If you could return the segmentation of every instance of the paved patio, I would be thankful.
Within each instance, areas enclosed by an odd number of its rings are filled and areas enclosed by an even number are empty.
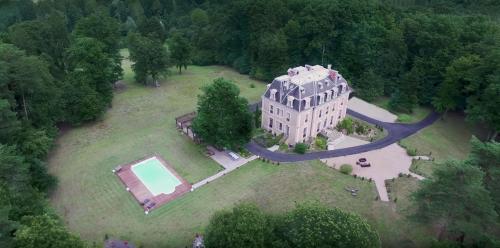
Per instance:
[[[209,147],[209,149],[215,154],[210,157],[219,164],[225,169],[221,171],[192,185],[192,191],[223,176],[232,171],[240,167],[249,162],[258,158],[256,155],[253,155],[248,158],[241,157],[235,160],[231,159],[229,155],[224,151],[219,151],[215,148]]]
[[[394,122],[396,121],[398,117],[390,112],[373,104],[367,102],[358,98],[354,97],[349,100],[348,104],[348,108],[372,118],[376,119],[380,121],[389,122]]]
[[[398,177],[399,173],[410,174],[420,180],[424,179],[423,177],[410,172],[409,169],[413,158],[407,155],[406,150],[397,144],[393,144],[384,148],[358,154],[332,158],[321,160],[329,166],[338,169],[343,164],[350,164],[353,166],[353,170],[352,174],[355,174],[361,177],[372,178],[375,182],[381,201],[389,201],[387,190],[385,186],[385,180]],[[361,167],[355,163],[360,158],[366,158],[371,163],[371,167]]]

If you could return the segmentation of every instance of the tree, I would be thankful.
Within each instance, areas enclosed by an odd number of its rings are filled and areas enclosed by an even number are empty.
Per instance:
[[[16,247],[31,248],[65,248],[70,247],[81,248],[85,247],[84,243],[77,237],[67,231],[59,221],[48,215],[44,214],[39,216],[27,216],[23,218],[21,228],[16,231],[15,236],[15,243]]]
[[[228,147],[226,148],[236,149],[245,144],[250,140],[253,128],[252,121],[253,123],[252,115],[248,108],[248,103],[246,99],[239,96],[240,91],[235,84],[222,78],[217,78],[213,83],[202,88],[203,94],[198,96],[198,114],[193,123],[193,130],[203,141],[220,148]]]
[[[294,210],[286,216],[282,228],[284,228],[282,236],[287,247],[301,247],[305,248],[322,247],[380,247],[380,240],[378,235],[365,220],[354,214],[344,212],[336,208],[330,208],[317,204],[308,203],[300,205]]]
[[[20,128],[20,124],[16,117],[16,113],[12,111],[12,107],[8,101],[4,99],[0,99],[0,143],[8,144],[12,144],[15,135]]]
[[[85,76],[83,72],[76,71],[68,74],[65,86],[64,95],[66,120],[71,123],[77,125],[89,121],[94,120],[100,116],[105,110],[107,105],[102,98],[92,86],[94,82],[89,78]]]
[[[115,62],[106,52],[106,46],[101,42],[93,38],[83,37],[85,38],[77,38],[75,41],[67,51],[68,62],[70,71],[77,73],[70,73],[71,76],[78,76],[80,81],[88,83],[88,86],[99,94],[101,101],[107,105],[111,104],[113,96],[113,84],[117,78],[115,72]]]
[[[167,68],[168,64],[168,55],[166,49],[158,40],[152,39],[136,34],[131,34],[128,38],[129,49],[130,53],[130,59],[135,63],[131,66],[135,73],[135,77],[136,81],[144,84],[148,84],[148,77],[151,76],[153,83],[158,84],[157,80],[160,73],[164,72]]]
[[[479,168],[470,164],[465,161],[448,161],[435,169],[432,177],[423,181],[421,187],[412,196],[416,211],[413,217],[418,221],[434,225],[439,227],[438,239],[441,240],[448,237],[451,240],[460,240],[466,243],[481,239],[490,225],[495,222],[497,215],[494,209],[494,205],[489,193],[483,184],[484,172]]]
[[[13,246],[13,238],[12,234],[18,227],[18,222],[14,221],[9,218],[9,214],[12,207],[9,197],[9,191],[4,187],[6,186],[0,183],[0,247],[4,247],[8,248]]]
[[[245,204],[237,205],[230,211],[220,211],[215,213],[210,220],[209,224],[206,229],[205,242],[207,248],[214,247],[222,248],[225,247],[264,247],[264,244],[267,232],[266,219],[263,213],[255,205]]]
[[[17,112],[17,116],[26,121],[30,121],[37,127],[48,126],[54,123],[61,115],[61,107],[60,91],[49,71],[48,63],[35,56],[27,56],[24,52],[9,44],[4,44],[0,43],[0,64],[5,65],[6,73],[0,77],[0,94],[3,98],[8,100],[11,105]]]
[[[65,68],[64,57],[64,51],[70,44],[68,31],[67,28],[66,17],[61,13],[53,10],[49,15],[42,19],[18,23],[9,28],[9,40],[18,47],[24,50],[30,55],[43,55],[49,63],[53,76],[60,78],[64,73]]]
[[[471,150],[470,154],[468,158],[468,162],[473,165],[477,166],[485,172],[484,177],[484,183],[486,188],[490,193],[493,200],[495,204],[495,209],[497,213],[500,213],[500,143],[494,141],[490,142],[482,142],[474,136],[471,141]]]
[[[156,17],[152,17],[150,18],[146,18],[139,22],[138,29],[138,30],[141,35],[150,39],[156,40],[162,44],[165,41],[166,37],[166,33],[164,25],[162,21]]]
[[[119,53],[120,39],[120,23],[115,19],[108,16],[103,13],[97,13],[81,19],[76,24],[74,32],[75,36],[81,38],[86,37],[95,39],[103,44],[103,50],[113,61],[113,74],[112,83],[118,80],[122,77],[121,58]]]
[[[179,34],[175,34],[172,38],[169,43],[170,56],[173,64],[175,64],[178,69],[180,74],[183,66],[186,71],[189,63],[191,63],[191,55],[192,49],[190,44],[188,40],[183,36]]]

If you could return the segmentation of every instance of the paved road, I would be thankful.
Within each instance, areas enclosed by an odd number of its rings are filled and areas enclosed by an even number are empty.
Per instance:
[[[254,154],[264,158],[279,162],[294,162],[330,158],[334,157],[352,155],[382,148],[394,143],[409,136],[430,125],[436,121],[440,115],[434,111],[423,120],[419,122],[410,124],[394,123],[383,122],[369,117],[349,109],[348,108],[347,113],[356,118],[363,120],[372,124],[381,126],[388,131],[388,135],[382,139],[368,144],[352,147],[334,150],[314,152],[303,154],[288,154],[277,152],[272,152],[252,141],[245,147]]]

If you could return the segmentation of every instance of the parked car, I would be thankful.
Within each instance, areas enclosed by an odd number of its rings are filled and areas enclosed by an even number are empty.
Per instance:
[[[150,199],[145,199],[142,203],[141,201],[141,205],[145,205],[150,202]]]
[[[370,167],[371,165],[367,160],[366,158],[361,158],[355,163],[358,165],[362,167]]]
[[[235,152],[229,151],[227,153],[232,160],[238,160],[240,158]]]
[[[153,208],[156,204],[155,202],[151,201],[150,202],[146,204],[146,208],[149,210]]]

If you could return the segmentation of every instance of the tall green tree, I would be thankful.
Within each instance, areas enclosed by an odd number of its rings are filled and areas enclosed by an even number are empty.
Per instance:
[[[77,71],[76,75],[80,77],[78,79],[89,83],[89,87],[97,92],[101,96],[101,100],[106,104],[111,104],[113,96],[112,86],[116,79],[115,70],[115,62],[106,51],[106,46],[101,42],[96,39],[84,37],[85,38],[78,38],[67,51],[68,63],[71,71]],[[71,74],[71,76],[75,76],[75,74]]]
[[[198,112],[197,116],[193,122],[193,129],[196,134],[206,142],[219,148],[226,148],[236,149],[250,141],[253,128],[253,121],[252,114],[248,108],[248,101],[239,95],[240,93],[239,89],[233,82],[218,77],[213,83],[202,88],[203,93],[198,96]]]
[[[285,241],[286,247],[305,247],[303,248],[324,247],[380,247],[380,239],[376,231],[364,220],[355,214],[347,213],[336,208],[329,208],[316,203],[315,205],[310,203],[300,205],[294,210],[286,216],[282,227],[284,231],[282,235]]]
[[[159,75],[166,70],[169,62],[167,51],[161,42],[155,39],[151,39],[137,34],[131,34],[128,38],[129,49],[130,53],[130,59],[135,63],[131,66],[135,73],[135,77],[136,81],[146,85],[148,84],[148,78],[151,77],[153,83],[158,84]]]
[[[113,61],[113,74],[112,83],[118,80],[122,77],[123,71],[121,65],[121,57],[119,52],[120,42],[120,23],[115,19],[108,16],[103,13],[97,13],[81,19],[76,24],[74,31],[75,36],[81,38],[86,37],[93,38],[104,44],[103,50]]]
[[[266,236],[268,229],[265,216],[255,205],[247,204],[242,204],[237,206],[236,206],[230,211],[221,211],[217,212],[211,217],[210,222],[206,230],[206,234],[205,243],[207,248],[214,247],[250,247],[264,247]]]
[[[187,66],[191,63],[191,58],[192,48],[189,42],[185,37],[180,34],[175,34],[172,38],[169,43],[170,57],[172,61],[172,62],[179,70],[179,74],[180,72],[181,74],[183,66],[185,70],[187,70]]]
[[[8,37],[11,42],[18,47],[24,50],[30,55],[41,55],[44,59],[48,61],[53,75],[58,78],[64,75],[65,68],[64,51],[70,45],[69,34],[67,27],[66,18],[61,12],[53,11],[45,17],[37,20],[21,22],[10,27]]]
[[[76,236],[68,232],[59,221],[50,216],[45,214],[46,215],[34,216],[27,216],[23,218],[21,228],[16,231],[15,236],[15,243],[16,247],[33,248],[68,248],[66,247],[82,248],[86,245]]]
[[[481,240],[487,233],[486,231],[493,225],[497,217],[497,214],[494,209],[494,204],[487,189],[485,187],[483,183],[484,174],[479,167],[472,165],[465,161],[448,161],[435,169],[431,178],[424,180],[420,188],[413,195],[413,202],[416,207],[416,211],[413,217],[418,221],[433,225],[439,228],[438,239],[460,240],[465,244],[469,244],[475,240]]]
[[[479,167],[485,172],[484,177],[484,183],[486,188],[490,193],[493,200],[495,204],[495,209],[497,213],[500,213],[500,143],[494,141],[488,142],[483,142],[478,139],[473,137],[471,141],[471,152],[467,161],[471,164]]]
[[[30,121],[36,126],[47,126],[53,124],[61,115],[60,100],[60,91],[49,71],[49,66],[45,61],[33,56],[27,56],[24,52],[9,44],[0,44],[0,59],[6,67],[7,72],[4,76],[0,77],[0,93],[4,99],[8,99],[11,105],[11,108],[15,109],[19,117],[26,121]]]

